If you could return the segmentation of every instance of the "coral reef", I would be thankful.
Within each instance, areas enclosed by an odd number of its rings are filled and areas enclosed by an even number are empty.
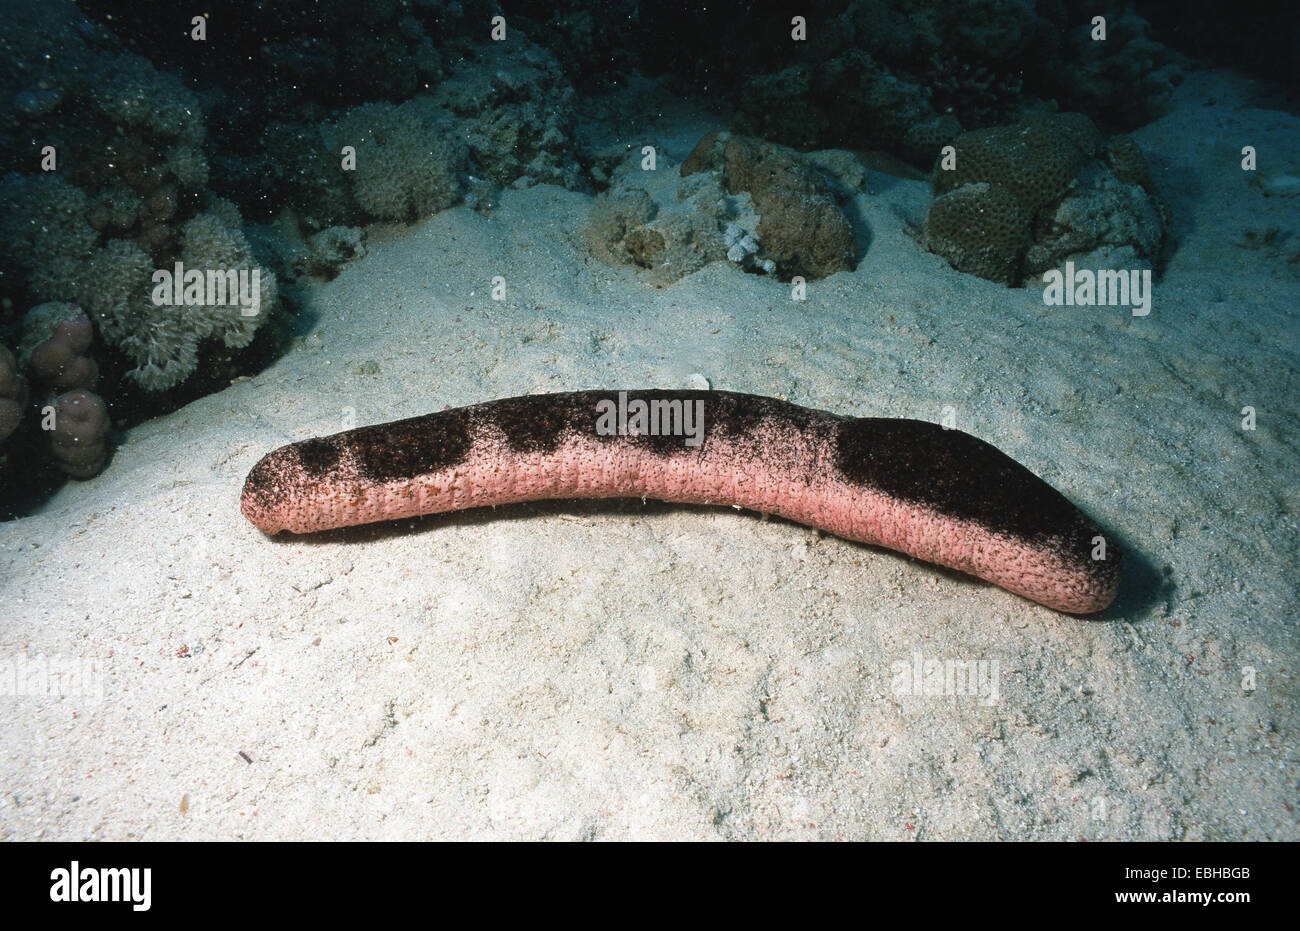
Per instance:
[[[485,26],[498,9],[484,0],[301,0],[240,6],[240,26],[203,45],[177,40],[173,5],[160,0],[22,3],[0,0],[0,97],[11,103],[0,115],[0,325],[19,355],[5,370],[0,426],[23,433],[22,375],[48,396],[93,386],[121,422],[198,395],[265,360],[290,325],[282,306],[306,295],[306,276],[331,276],[365,249],[365,224],[415,221],[457,204],[488,213],[504,188],[546,183],[583,191],[601,187],[583,236],[601,260],[640,268],[660,287],[715,261],[752,273],[815,279],[855,266],[857,245],[845,205],[867,188],[861,148],[928,168],[946,144],[961,152],[957,171],[934,177],[935,199],[926,224],[927,245],[958,267],[1011,283],[1073,255],[1111,255],[1158,263],[1171,220],[1139,148],[1124,135],[1106,140],[1083,115],[1050,115],[1063,106],[1085,111],[1114,132],[1157,114],[1178,78],[1175,55],[1151,39],[1131,0],[817,0],[805,11],[815,40],[795,43],[766,16],[739,18],[712,7],[664,10],[621,0],[591,8],[574,0],[511,11],[508,38],[489,42]],[[598,120],[574,90],[623,82],[627,71],[647,83],[732,102],[745,135],[709,134],[676,173],[620,170],[631,143],[592,152]],[[261,287],[255,309],[160,290],[155,277],[177,266],[206,273],[256,273]],[[716,37],[722,27],[745,56],[717,55]],[[1107,17],[1108,38],[1094,42],[1090,23],[1096,13]],[[639,41],[631,48],[623,25],[635,25]],[[210,26],[231,21],[215,9]]]
[[[1031,114],[1012,126],[968,132],[954,140],[955,164],[946,168],[941,159],[932,176],[934,198],[925,223],[925,245],[959,270],[1007,284],[1033,277],[1075,255],[1132,266],[1135,262],[1158,263],[1170,222],[1168,207],[1156,188],[1141,151],[1128,136],[1117,136],[1106,142],[1086,115],[1071,113],[1055,115]]]
[[[329,279],[335,277],[342,265],[365,254],[364,231],[358,227],[333,226],[311,236],[307,241],[305,249],[294,268],[301,273],[323,277]]]
[[[755,139],[714,131],[706,135],[676,171],[645,172],[616,164],[606,152],[599,170],[610,179],[610,187],[596,198],[583,232],[587,248],[601,261],[649,269],[654,285],[667,285],[711,262],[726,260],[746,271],[789,278],[799,274],[811,280],[853,267],[856,245],[851,224],[836,202],[837,196],[846,199],[866,190],[866,167],[850,152],[830,150],[805,155]]]
[[[614,81],[619,72],[633,68],[638,57],[635,44],[627,41],[628,26],[639,23],[642,13],[640,0],[604,0],[596,5],[587,0],[550,0],[546,3],[523,5],[510,19],[532,39],[551,51],[566,74],[593,84],[604,84]]]
[[[962,131],[962,124],[958,119],[950,114],[943,114],[932,119],[912,125],[903,133],[900,152],[915,164],[922,165],[932,165],[943,146],[950,144]]]
[[[1149,37],[1149,24],[1134,12],[1129,2],[1112,2],[1087,6],[1076,4],[1077,16],[1072,17],[1063,42],[1062,56],[1070,67],[1048,72],[1042,86],[1046,93],[1068,102],[1070,107],[1101,117],[1116,126],[1127,129],[1144,124],[1165,111],[1174,88],[1182,81],[1182,72],[1169,49]],[[1093,40],[1091,21],[1097,15],[1105,15],[1107,31],[1105,41]]]
[[[336,118],[314,126],[278,127],[272,135],[274,169],[307,230],[319,231],[332,226],[351,226],[381,220],[408,222],[424,218],[461,200],[463,174],[466,168],[466,146],[446,128],[441,111],[427,98],[417,98],[398,105],[382,102],[359,105],[342,111]],[[355,151],[355,164],[344,168],[344,146]]]
[[[595,256],[608,264],[634,264],[650,268],[649,258],[664,247],[663,235],[645,229],[645,225],[655,216],[658,208],[644,189],[621,186],[615,186],[597,196],[583,231],[584,240],[588,248]]]
[[[11,174],[0,180],[0,228],[13,245],[5,261],[12,274],[26,284],[19,292],[34,301],[70,301],[82,306],[109,347],[124,355],[130,366],[126,376],[148,391],[162,391],[179,385],[195,371],[201,341],[213,338],[228,347],[247,347],[257,329],[277,307],[275,273],[258,265],[245,239],[239,214],[231,203],[208,197],[208,211],[196,213],[167,231],[167,248],[150,253],[139,238],[103,236],[92,227],[88,214],[93,202],[82,190],[53,174],[30,177]],[[257,272],[261,290],[257,313],[247,314],[231,299],[217,307],[201,303],[156,303],[153,276],[157,269],[170,269],[177,260],[192,270],[211,271],[227,269]]]
[[[726,258],[727,250],[715,215],[702,208],[699,197],[661,198],[663,204],[656,202],[646,190],[636,186],[635,176],[629,174],[595,199],[583,232],[585,242],[594,256],[609,264],[629,264],[649,271],[651,283],[660,287],[668,285],[714,261]]]
[[[146,59],[124,52],[102,27],[92,24],[69,2],[55,0],[35,5],[5,4],[5,13],[22,27],[6,33],[0,92],[27,102],[0,126],[0,165],[9,171],[0,181],[0,232],[11,247],[0,261],[0,288],[16,306],[69,300],[83,307],[109,350],[124,358],[127,379],[155,393],[177,387],[195,371],[199,343],[209,338],[231,347],[248,345],[256,329],[277,309],[274,273],[258,266],[246,243],[238,210],[215,199],[207,189],[209,171],[202,147],[205,136],[204,111],[195,95],[173,75],[158,72]],[[201,270],[237,267],[258,273],[263,287],[259,313],[246,317],[238,309],[154,303],[151,276],[156,269],[170,269],[178,259]],[[43,147],[53,146],[53,164],[47,163]]]
[[[679,75],[681,87],[706,87],[730,97],[740,113],[742,131],[802,149],[825,147],[885,149],[928,168],[937,150],[960,131],[1006,124],[1037,108],[1079,110],[1113,128],[1128,130],[1159,115],[1180,78],[1179,56],[1147,36],[1147,25],[1134,11],[1133,0],[963,0],[831,0],[808,8],[809,42],[791,42],[788,30],[773,28],[769,17],[738,19],[713,6],[656,15],[642,11],[645,66]],[[712,38],[724,29],[731,44],[748,49],[745,56],[717,56]],[[1108,19],[1107,40],[1093,41],[1091,21],[1099,13]]]
[[[80,479],[89,479],[100,472],[107,458],[110,425],[106,406],[100,397],[84,389],[75,389],[59,396],[53,403],[53,429],[51,433],[51,449],[53,458],[60,469],[69,476]]]
[[[325,131],[327,150],[336,158],[343,145],[354,145],[357,155],[356,171],[342,173],[350,181],[352,198],[363,213],[376,219],[407,221],[427,216],[455,203],[461,195],[460,178],[466,156],[463,144],[439,128],[436,113],[418,98],[396,106],[381,102],[354,107]]]
[[[728,194],[749,193],[759,218],[756,234],[767,257],[774,263],[776,273],[786,279],[796,275],[815,280],[855,266],[856,246],[852,225],[835,201],[834,194],[818,170],[803,157],[791,149],[741,135],[714,132],[706,135],[681,165],[683,178],[702,171],[716,172]]]
[[[1129,135],[1121,134],[1110,138],[1106,145],[1106,159],[1117,179],[1124,184],[1140,186],[1149,196],[1153,205],[1160,217],[1163,229],[1167,232],[1170,228],[1172,221],[1171,209],[1155,183],[1145,156],[1136,142]]]
[[[501,187],[552,183],[583,190],[590,188],[587,173],[576,157],[574,92],[552,55],[515,31],[509,43],[479,42],[464,46],[449,74],[401,102],[379,100],[331,110],[318,103],[271,113],[253,135],[266,140],[265,148],[251,152],[240,147],[219,157],[219,189],[268,217],[291,208],[308,236],[334,226],[357,226],[376,221],[414,222],[460,202],[482,212],[490,209]],[[344,146],[355,150],[355,164],[344,166]]]
[[[366,234],[364,228],[357,226],[331,226],[314,233],[304,231],[304,224],[294,210],[285,207],[270,224],[250,226],[247,233],[251,248],[258,254],[264,256],[278,270],[277,284],[282,294],[294,295],[290,301],[297,305],[308,299],[303,287],[311,277],[330,280],[337,276],[345,264],[366,255]]]
[[[99,472],[107,457],[110,426],[106,403],[93,391],[100,373],[91,353],[95,330],[87,316],[74,304],[50,301],[30,310],[22,319],[18,358],[0,346],[0,439],[6,438],[20,428],[27,413],[27,386],[18,372],[25,369],[41,405],[40,430],[29,429],[25,438],[27,454],[39,456],[38,447],[44,444],[50,460],[66,475],[86,480]],[[48,432],[48,440],[35,441],[41,431]]]
[[[926,244],[929,249],[944,258],[955,268],[994,281],[1009,283],[1016,277],[1021,259],[1028,245],[1029,223],[1025,212],[1013,194],[1002,187],[984,182],[965,184],[946,194],[935,197],[926,219]]]
[[[29,369],[35,382],[56,390],[79,388],[92,389],[99,377],[98,367],[90,354],[95,332],[89,319],[76,305],[60,302],[49,302],[32,309],[23,317],[19,361],[23,367]]]
[[[1050,117],[1033,117],[1013,126],[972,131],[959,136],[954,142],[956,164],[952,169],[936,168],[931,181],[938,196],[973,182],[989,182],[1009,191],[1031,216],[1048,204],[1058,202],[1076,178],[1084,162],[1093,156],[1095,150],[1076,129],[1076,114]]]
[[[501,43],[490,43],[476,50],[476,58],[459,63],[438,87],[433,99],[437,104],[460,119],[471,156],[481,172],[499,186],[524,187],[546,182],[581,191],[588,187],[585,171],[575,158],[576,93],[551,52],[520,37],[504,48]]]

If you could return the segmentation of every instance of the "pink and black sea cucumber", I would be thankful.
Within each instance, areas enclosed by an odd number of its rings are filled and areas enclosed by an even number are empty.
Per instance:
[[[672,502],[736,506],[779,515],[847,539],[886,547],[973,575],[1064,613],[1089,614],[1104,610],[1116,596],[1122,569],[1121,552],[1092,521],[1047,483],[991,445],[966,433],[917,420],[846,417],[760,396],[717,391],[588,391],[507,398],[293,443],[267,454],[250,472],[243,490],[241,510],[261,531],[302,533],[469,508],[543,499],[643,497]],[[620,397],[627,410],[649,409],[650,418],[613,431],[600,428],[601,418]],[[703,416],[694,439],[671,426],[682,426],[694,411]]]

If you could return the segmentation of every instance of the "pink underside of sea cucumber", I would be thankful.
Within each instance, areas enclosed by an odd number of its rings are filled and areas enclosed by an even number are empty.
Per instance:
[[[1059,611],[1082,614],[1100,612],[1114,599],[1120,575],[1118,548],[1101,564],[1087,556],[1098,529],[1041,480],[977,439],[913,421],[859,421],[748,395],[728,395],[710,411],[719,418],[699,446],[629,437],[606,437],[584,428],[583,410],[612,392],[590,392],[494,402],[286,446],[267,455],[250,473],[242,500],[242,512],[263,532],[307,533],[347,526],[485,506],[548,499],[642,497],[677,503],[730,505],[778,515],[847,539],[882,546],[982,578]],[[914,491],[907,478],[880,473],[873,453],[866,452],[868,477],[844,458],[852,447],[848,431],[855,424],[887,424],[883,442],[898,445],[915,437],[917,449],[955,442],[961,455],[946,457],[940,470],[998,468],[1004,473],[989,477],[990,494],[1006,494],[1005,483],[1024,482],[1026,495],[1040,495],[1049,503],[1041,530],[1021,513],[1002,527],[996,506],[987,514],[980,503]],[[409,453],[410,438],[432,434],[427,471]],[[535,415],[543,422],[537,433],[519,427],[518,417]],[[981,476],[964,476],[962,489],[982,490]],[[947,478],[936,472],[933,483],[943,485]],[[926,461],[914,465],[924,479]],[[493,404],[516,404],[505,413]]]

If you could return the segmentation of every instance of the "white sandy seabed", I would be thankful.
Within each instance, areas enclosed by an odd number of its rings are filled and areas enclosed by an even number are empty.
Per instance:
[[[369,254],[314,291],[315,328],[269,370],[128,433],[104,476],[65,487],[39,515],[0,527],[0,655],[11,670],[48,660],[103,671],[70,696],[0,695],[0,837],[7,839],[393,838],[1300,839],[1297,823],[1297,309],[1300,305],[1296,199],[1265,195],[1240,168],[1240,146],[1256,146],[1262,171],[1300,169],[1300,119],[1251,105],[1245,81],[1199,72],[1178,91],[1173,113],[1136,133],[1176,214],[1179,244],[1144,319],[1122,308],[1044,307],[1041,290],[1007,289],[953,270],[908,235],[928,205],[927,185],[874,173],[857,206],[870,238],[857,270],[813,284],[801,305],[781,282],[715,264],[665,289],[586,258],[578,234],[591,199],[548,185],[507,194],[491,216],[453,208],[409,230],[371,235]],[[243,477],[261,454],[288,441],[464,404],[529,392],[642,386],[685,387],[696,372],[719,388],[765,394],[843,413],[938,420],[951,405],[959,427],[993,442],[1081,504],[1126,545],[1130,569],[1118,605],[1097,621],[1069,618],[952,572],[746,512],[636,502],[539,504],[282,541],[264,538],[237,511]],[[973,690],[900,675],[917,663],[982,663]],[[653,125],[670,171],[709,125]],[[489,279],[506,277],[507,300],[489,300]],[[1244,406],[1257,409],[1257,430],[1242,430]]]

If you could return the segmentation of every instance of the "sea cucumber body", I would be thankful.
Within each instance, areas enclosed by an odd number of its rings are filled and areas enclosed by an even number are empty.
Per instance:
[[[1085,614],[1103,610],[1115,597],[1121,573],[1121,554],[1097,526],[1047,483],[990,445],[967,434],[921,421],[845,417],[763,397],[725,392],[626,391],[624,401],[693,404],[704,416],[697,446],[681,435],[599,433],[601,403],[617,403],[619,391],[594,391],[509,398],[294,443],[271,452],[252,469],[244,486],[241,508],[251,522],[266,533],[302,533],[476,507],[542,499],[644,497],[673,502],[737,506],[779,515],[851,540],[883,546],[968,573],[1062,612]],[[1096,559],[1098,538],[1103,537],[1105,558]]]

